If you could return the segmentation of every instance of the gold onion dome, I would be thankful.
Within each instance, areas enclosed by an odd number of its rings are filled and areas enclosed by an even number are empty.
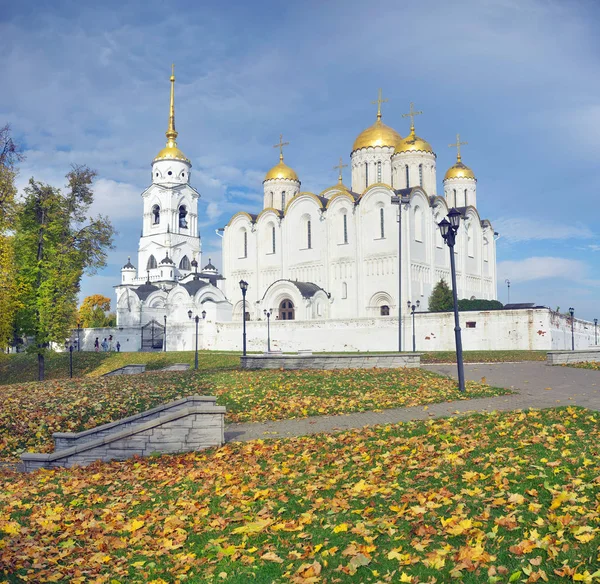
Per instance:
[[[370,147],[395,147],[403,138],[392,128],[381,122],[381,115],[379,112],[377,121],[370,127],[362,131],[356,139],[353,145],[352,151]]]
[[[178,160],[190,164],[189,160],[181,150],[177,146],[176,137],[177,139],[178,134],[175,128],[174,97],[174,85],[175,81],[174,70],[174,64],[172,67],[172,74],[170,78],[171,85],[170,102],[170,108],[169,125],[166,134],[167,141],[166,146],[157,155],[154,160],[154,162],[162,160]]]
[[[280,162],[268,171],[265,177],[265,181],[273,179],[287,179],[297,181],[299,181],[298,177],[295,171],[283,162],[283,155],[280,155]]]
[[[414,126],[412,126],[410,134],[405,138],[398,142],[395,148],[395,153],[424,152],[434,154],[434,151],[429,143],[416,135]]]
[[[453,179],[475,179],[475,176],[472,170],[467,166],[459,159],[454,165],[449,168],[445,175],[444,180]]]

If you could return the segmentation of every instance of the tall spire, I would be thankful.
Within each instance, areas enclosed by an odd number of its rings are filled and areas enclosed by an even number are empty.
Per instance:
[[[177,147],[176,140],[178,134],[175,128],[175,119],[174,96],[174,86],[175,82],[174,69],[174,64],[172,64],[172,73],[170,79],[171,84],[170,93],[170,105],[169,124],[168,129],[166,133],[167,141],[167,147]]]

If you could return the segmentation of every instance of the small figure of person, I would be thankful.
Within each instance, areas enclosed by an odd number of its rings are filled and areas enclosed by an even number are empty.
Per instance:
[[[116,346],[117,353],[118,352],[120,352],[120,348],[121,346],[119,341],[117,341]]]
[[[111,353],[113,350],[113,335],[109,335],[108,341],[109,345],[108,349]]]
[[[102,348],[103,351],[106,352],[108,351],[108,342],[106,338],[105,338],[101,344]]]
[[[99,339],[97,336],[94,342],[94,348],[96,352],[99,352]]]

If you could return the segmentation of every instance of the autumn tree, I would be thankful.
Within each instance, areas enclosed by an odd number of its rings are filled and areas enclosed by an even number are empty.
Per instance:
[[[91,328],[113,326],[113,315],[110,311],[111,300],[101,294],[96,294],[86,297],[83,301],[80,307],[78,316],[82,327],[87,328]]]
[[[442,312],[452,310],[453,306],[453,298],[452,291],[444,279],[441,279],[434,288],[429,298],[428,307],[430,312]]]
[[[0,348],[4,348],[9,345],[14,336],[15,315],[20,306],[19,293],[16,277],[16,270],[14,248],[14,233],[13,229],[15,213],[17,208],[15,179],[17,174],[17,164],[23,157],[17,144],[12,140],[10,126],[6,125],[0,129],[0,316]]]
[[[17,323],[22,333],[33,337],[38,358],[39,380],[44,378],[44,349],[52,342],[63,343],[74,325],[77,311],[77,298],[83,273],[93,274],[98,269],[105,266],[107,250],[111,248],[114,230],[107,217],[88,218],[88,212],[93,200],[92,183],[96,173],[84,166],[75,166],[67,175],[67,191],[30,179],[16,223],[15,248],[18,259],[18,283],[22,289],[23,306],[18,312]]]

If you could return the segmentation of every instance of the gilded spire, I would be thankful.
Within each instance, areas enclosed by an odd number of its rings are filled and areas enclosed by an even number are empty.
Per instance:
[[[170,79],[171,84],[170,93],[170,105],[169,124],[168,129],[166,133],[167,141],[167,147],[177,147],[176,140],[178,134],[175,128],[175,119],[174,96],[174,86],[175,82],[174,69],[174,64],[172,64],[172,73]]]
[[[456,147],[457,149],[457,162],[461,162],[460,146],[462,145],[466,145],[469,143],[467,142],[460,142],[460,137],[458,133],[457,134],[456,139],[456,143],[450,144],[447,146],[452,147]]]
[[[377,104],[378,108],[377,109],[377,120],[380,121],[382,117],[381,110],[381,104],[387,102],[388,102],[388,98],[382,99],[382,92],[381,88],[379,88],[378,93],[378,98],[377,100],[372,102],[373,104]]]
[[[410,117],[411,119],[411,125],[410,132],[414,137],[415,133],[414,118],[416,115],[420,115],[424,112],[420,111],[415,111],[414,108],[414,104],[412,101],[410,104],[410,109],[409,113],[403,114],[402,115],[403,118]]]
[[[283,142],[283,137],[281,133],[280,135],[280,139],[279,143],[273,146],[275,148],[279,148],[280,152],[280,162],[283,162],[284,158],[283,153],[283,147],[289,145],[289,142]]]

